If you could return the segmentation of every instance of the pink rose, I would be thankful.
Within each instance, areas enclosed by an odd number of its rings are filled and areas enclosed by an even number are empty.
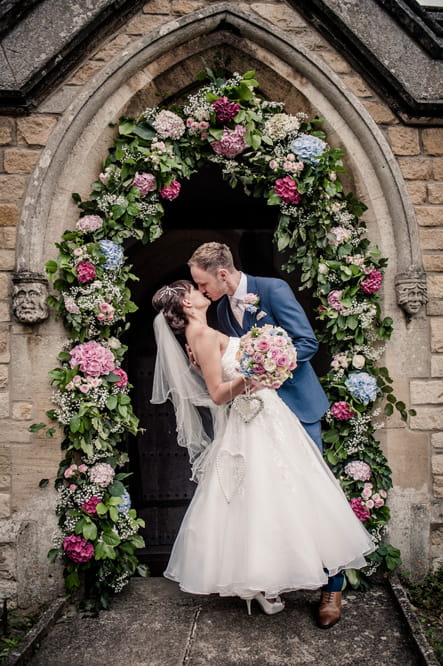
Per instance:
[[[72,464],[65,470],[64,475],[65,478],[70,478],[74,475],[78,468],[77,469],[77,465],[73,464]]]
[[[376,269],[375,269],[370,272],[365,280],[360,283],[360,288],[364,293],[371,294],[377,292],[380,288],[382,283],[383,277],[381,273]]]
[[[256,374],[261,374],[265,372],[265,368],[261,364],[257,364],[253,369],[253,372]]]
[[[231,122],[240,109],[240,103],[230,102],[226,96],[224,96],[211,103],[212,104],[218,121],[222,123],[227,122]]]
[[[85,283],[93,280],[96,276],[96,271],[94,266],[91,262],[87,261],[82,261],[77,266],[77,274],[79,282]]]
[[[90,388],[88,384],[82,384],[80,387],[80,391],[84,394],[88,393],[89,389]]]
[[[73,368],[78,365],[81,372],[87,375],[95,376],[106,375],[114,369],[115,364],[114,357],[111,351],[93,340],[79,344],[70,351],[71,356],[70,365]]]
[[[155,176],[151,173],[141,173],[136,172],[132,185],[137,188],[140,192],[141,196],[144,197],[150,192],[156,190],[156,181]]]
[[[289,362],[289,356],[286,354],[280,354],[276,361],[278,366],[282,366],[284,367],[288,366]]]
[[[86,472],[88,468],[87,465],[83,464],[82,464],[78,466],[78,471],[82,473]]]
[[[253,355],[253,361],[257,362],[259,363],[263,361],[263,354],[259,352],[255,352]]]
[[[173,200],[178,197],[181,188],[181,184],[177,181],[172,181],[169,186],[165,186],[161,189],[160,194],[161,197],[168,200]]]
[[[77,563],[84,563],[89,561],[94,556],[94,548],[92,544],[81,536],[79,535],[72,535],[65,537],[63,543],[63,548],[68,558]]]
[[[69,486],[69,490],[74,491],[77,489],[77,485],[75,484],[70,484]]]
[[[256,347],[259,351],[263,351],[265,352],[269,350],[270,349],[270,345],[269,341],[264,338],[262,338],[256,343]]]
[[[127,385],[128,381],[128,377],[126,371],[121,368],[118,367],[113,370],[113,373],[119,376],[120,380],[115,383],[115,386],[122,388],[123,388]]]
[[[290,176],[286,176],[283,178],[277,179],[275,183],[274,190],[277,195],[286,203],[294,204],[298,204],[301,200],[301,196],[297,188],[297,184]]]
[[[274,338],[273,340],[276,347],[285,347],[287,344],[287,340],[282,336],[274,336]]]
[[[338,420],[348,420],[352,418],[355,414],[347,402],[343,401],[339,401],[334,403],[330,409],[331,414]]]
[[[224,155],[227,157],[232,158],[244,151],[246,148],[246,144],[244,140],[245,128],[241,125],[237,125],[235,130],[224,129],[224,131],[221,139],[217,141],[213,141],[211,144],[212,149],[218,154]]]

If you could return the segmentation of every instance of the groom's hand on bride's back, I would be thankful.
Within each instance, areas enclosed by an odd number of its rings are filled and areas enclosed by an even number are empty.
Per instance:
[[[193,367],[201,373],[201,370],[199,365],[197,362],[190,346],[187,342],[185,346],[189,361],[193,366]]]

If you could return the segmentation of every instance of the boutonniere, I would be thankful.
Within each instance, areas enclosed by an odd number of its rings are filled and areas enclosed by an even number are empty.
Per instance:
[[[258,295],[253,293],[248,293],[244,299],[245,310],[251,313],[256,315],[257,320],[259,320],[266,316],[266,312],[262,310],[258,313],[260,303],[260,299]]]

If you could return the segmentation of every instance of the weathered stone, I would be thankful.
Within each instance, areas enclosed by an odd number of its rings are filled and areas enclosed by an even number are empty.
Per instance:
[[[15,578],[16,562],[16,550],[15,545],[9,544],[0,544],[0,571],[3,578],[7,579],[11,578]]]
[[[424,149],[425,152],[431,155],[443,155],[443,128],[426,128],[422,130],[422,137]]]
[[[443,204],[443,182],[436,183],[428,183],[428,192],[429,202],[433,204]]]
[[[188,14],[198,10],[205,6],[205,2],[202,0],[172,0],[172,14]]]
[[[169,14],[171,10],[170,9],[170,0],[151,0],[145,4],[143,8],[143,13],[164,14]]]
[[[417,217],[417,221],[421,226],[426,227],[438,227],[443,225],[443,206],[418,206],[415,210]]]
[[[51,114],[62,114],[72,102],[74,98],[78,95],[78,86],[73,86],[65,85],[55,90],[53,94],[43,100],[42,101],[38,108],[40,113]]]
[[[5,249],[14,249],[16,246],[16,227],[4,227],[0,229],[1,247]]]
[[[8,363],[10,359],[9,346],[9,326],[4,324],[0,324],[0,363]]]
[[[5,271],[9,270],[13,270],[15,267],[15,251],[2,249],[0,252],[0,268]]]
[[[434,158],[433,160],[432,158],[433,174],[435,179],[438,180],[443,180],[443,158]]]
[[[10,492],[11,488],[11,475],[9,474],[0,474],[0,491],[5,491]]]
[[[407,181],[407,188],[409,192],[411,200],[413,204],[423,204],[426,202],[427,192],[426,187],[426,183],[422,181]]]
[[[10,287],[11,285],[10,274],[6,272],[0,272],[0,300],[5,299],[9,299],[11,290]]]
[[[353,93],[358,97],[364,98],[373,96],[373,92],[368,88],[362,78],[359,76],[353,74],[343,76],[344,83],[350,90]]]
[[[437,273],[439,274],[429,274],[427,277],[428,293],[430,298],[443,298],[443,274]]]
[[[322,52],[321,56],[326,63],[331,67],[331,69],[337,73],[351,73],[351,68],[348,62],[340,55],[333,51],[326,50]]]
[[[251,9],[257,13],[260,16],[285,31],[299,30],[307,27],[306,21],[293,9],[282,3],[260,2],[255,2],[251,4]],[[173,10],[175,13],[175,6],[183,3],[183,0],[180,2],[173,2]],[[185,0],[184,5],[189,3]],[[186,11],[181,13],[187,13]]]
[[[21,420],[29,420],[32,418],[33,404],[29,402],[19,401],[13,403],[12,408],[12,415],[14,419]]]
[[[438,272],[443,271],[443,255],[424,254],[423,257],[423,264],[425,271],[432,272]]]
[[[0,301],[0,322],[8,322],[11,320],[10,305],[9,301]]]
[[[0,393],[0,418],[5,418],[9,417],[10,413],[10,397],[9,392],[5,393]]]
[[[97,60],[108,61],[116,55],[120,53],[128,44],[131,40],[130,36],[125,34],[121,34],[116,37],[109,42],[105,45],[94,55],[94,59]]]
[[[14,226],[18,222],[19,216],[19,209],[16,205],[12,204],[0,204],[0,226]]]
[[[8,518],[10,515],[10,497],[9,493],[0,493],[0,519]]]
[[[443,546],[443,528],[432,529],[431,536],[431,548],[433,552],[433,555],[441,555],[442,550]]]
[[[443,453],[437,453],[439,454],[434,454],[431,461],[433,474],[438,475],[443,475]]]
[[[431,437],[431,441],[432,445],[435,449],[443,448],[443,432],[438,432],[440,433],[432,433]]]
[[[431,348],[432,352],[440,353],[443,352],[443,317],[433,317],[431,320]]]
[[[443,315],[443,301],[440,299],[435,299],[431,298],[428,302],[426,306],[426,311],[427,315],[432,316],[439,316]]]
[[[419,137],[418,130],[414,128],[401,126],[402,127],[390,127],[388,130],[388,134],[393,152],[397,155],[416,155],[420,154]]]
[[[0,118],[0,145],[7,145],[11,143],[13,138],[13,134],[14,122],[12,119],[4,118]]]
[[[36,150],[24,149],[26,148],[20,149],[11,148],[4,151],[4,169],[6,173],[30,173],[33,169],[40,155],[40,151]]]
[[[392,112],[389,107],[384,104],[379,102],[365,101],[364,103],[366,108],[376,123],[381,124],[395,124],[399,122],[396,116]]]
[[[423,250],[440,250],[443,246],[443,229],[434,228],[436,229],[420,229],[420,236],[421,246]]]
[[[437,355],[433,354],[431,358],[431,373],[432,377],[443,377],[443,354],[441,355]]]
[[[9,367],[7,364],[4,364],[0,365],[0,389],[5,389],[8,385],[9,371]]]
[[[0,202],[7,202],[9,203],[20,200],[23,196],[25,191],[25,180],[24,176],[14,175],[0,175]]]
[[[75,86],[79,86],[83,85],[93,78],[93,76],[103,68],[103,61],[96,60],[98,61],[89,61],[78,70],[68,81],[69,85]]]
[[[31,441],[31,434],[29,431],[27,422],[20,422],[9,419],[4,419],[1,424],[0,433],[0,442],[9,443],[25,443]]]
[[[410,387],[411,400],[413,404],[443,403],[443,380],[412,380]]]
[[[417,406],[416,410],[417,412],[416,416],[410,416],[410,425],[413,430],[443,430],[443,409],[439,406]]]
[[[146,14],[142,14],[136,16],[130,20],[128,24],[125,28],[126,32],[130,35],[144,35],[148,34],[157,28],[165,20],[160,16]]]
[[[431,160],[427,158],[417,157],[400,157],[398,161],[400,168],[405,179],[417,180],[422,179],[428,179],[431,175],[432,169],[431,164]]]
[[[38,114],[20,118],[17,120],[18,142],[21,145],[25,144],[30,145],[37,145],[42,146],[46,145],[47,140],[53,129],[57,121],[56,117],[48,115],[36,115]]]

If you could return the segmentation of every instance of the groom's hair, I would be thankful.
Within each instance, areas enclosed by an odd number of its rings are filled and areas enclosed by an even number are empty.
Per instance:
[[[188,262],[188,266],[190,267],[194,265],[208,272],[215,273],[219,268],[223,268],[232,273],[235,269],[232,254],[229,247],[223,243],[213,242],[208,242],[199,246],[194,252]]]

